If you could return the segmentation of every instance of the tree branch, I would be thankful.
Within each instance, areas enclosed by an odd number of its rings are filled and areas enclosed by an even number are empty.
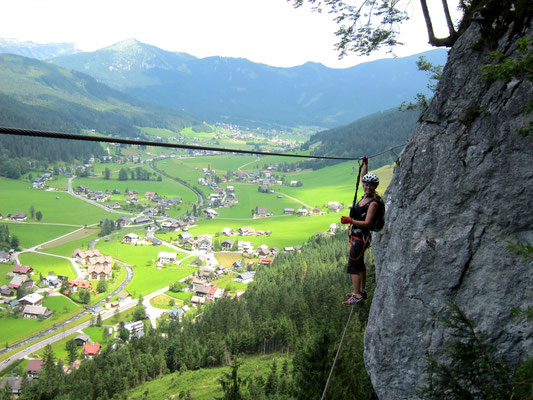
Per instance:
[[[454,38],[454,42],[456,38],[456,31],[450,14],[449,9],[447,2],[447,0],[442,0],[444,12],[445,13],[446,21],[448,26],[449,34],[450,37]]]
[[[434,34],[433,28],[426,0],[420,0],[423,13],[425,21],[429,39],[428,43],[436,47],[451,47],[455,41],[455,34],[451,33],[449,37],[443,38],[436,38]],[[453,28],[453,23],[451,23],[451,18],[446,4],[445,9],[446,17],[448,23],[448,18],[450,18],[451,28],[454,33],[455,31]],[[445,5],[446,1],[447,0],[442,0]],[[448,25],[448,26],[450,30],[450,25]]]

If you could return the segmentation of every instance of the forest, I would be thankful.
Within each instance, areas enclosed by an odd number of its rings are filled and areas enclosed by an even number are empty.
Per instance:
[[[366,156],[379,153],[388,148],[405,144],[408,138],[413,131],[421,110],[400,111],[396,108],[385,111],[375,113],[357,120],[347,125],[331,129],[314,134],[302,147],[303,150],[311,149],[311,154],[322,156],[353,157]],[[402,148],[398,147],[394,152],[388,152],[373,158],[373,166],[377,168],[395,161]],[[335,163],[335,161],[327,160],[312,160],[299,163],[300,167],[318,169]]]

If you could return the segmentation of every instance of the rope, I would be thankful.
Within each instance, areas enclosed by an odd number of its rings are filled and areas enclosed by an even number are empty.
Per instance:
[[[326,398],[326,394],[328,386],[334,370],[335,366],[336,363],[341,350],[345,335],[348,327],[355,307],[351,306],[351,311],[342,336],[334,361],[327,380],[324,390],[322,394],[321,400],[323,400]]]
[[[143,140],[136,140],[121,138],[114,138],[99,136],[91,136],[76,134],[47,131],[12,128],[4,127],[0,127],[0,133],[22,136],[39,137],[45,137],[58,139],[77,140],[97,142],[118,143],[122,144],[152,146],[174,148],[194,150],[202,150],[224,152],[275,156],[318,159],[343,160],[351,161],[356,160],[360,160],[361,158],[326,156],[322,156],[295,154],[269,152],[216,147],[169,143],[158,142]],[[394,149],[406,145],[402,144],[387,149],[380,153],[367,157],[372,158],[385,153]]]

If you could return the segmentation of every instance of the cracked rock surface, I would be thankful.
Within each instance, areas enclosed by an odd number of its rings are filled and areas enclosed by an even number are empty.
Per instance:
[[[506,241],[533,242],[533,137],[518,136],[515,131],[533,118],[520,113],[525,105],[533,100],[533,84],[524,80],[514,80],[508,83],[482,79],[479,67],[492,61],[488,50],[476,50],[474,44],[481,39],[480,27],[475,21],[454,45],[435,96],[416,128],[403,152],[385,197],[387,207],[386,224],[382,232],[376,235],[372,246],[376,263],[377,287],[371,309],[365,340],[365,363],[375,389],[380,399],[417,399],[416,388],[425,383],[424,369],[427,356],[444,356],[449,335],[434,321],[434,315],[445,309],[447,300],[454,300],[498,345],[502,356],[514,364],[533,351],[532,324],[510,317],[513,306],[523,309],[533,304],[533,266],[507,249]],[[524,31],[502,37],[498,45],[498,51],[516,56],[518,36],[533,34],[533,25]]]

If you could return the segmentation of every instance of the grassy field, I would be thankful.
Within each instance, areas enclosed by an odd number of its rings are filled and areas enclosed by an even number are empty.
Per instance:
[[[234,282],[235,275],[232,271],[230,273],[223,275],[214,282],[217,288],[224,289],[228,292],[233,295],[241,291],[245,291],[248,285],[249,284],[245,284],[238,282]]]
[[[177,398],[180,393],[190,391],[193,399],[198,400],[204,400],[218,398],[223,398],[223,393],[217,378],[222,377],[224,373],[230,372],[230,366],[225,367],[207,368],[193,371],[177,372],[152,381],[127,392],[127,398],[132,400],[137,399],[164,399],[173,397]],[[269,373],[273,361],[276,360],[279,370],[287,356],[279,354],[270,354],[268,355],[257,355],[240,358],[242,364],[239,369],[239,376],[243,378],[250,376],[257,378],[261,375],[265,382]]]
[[[238,253],[228,253],[218,252],[220,253],[215,253],[215,257],[220,264],[221,265],[223,265],[227,267],[233,265],[237,260],[242,259],[242,254]]]
[[[13,279],[6,274],[10,272],[13,270],[14,265],[10,264],[0,264],[0,286],[5,285],[6,285]]]
[[[94,327],[90,327],[83,329],[83,332],[89,336],[94,343],[99,343],[102,345],[108,342],[111,338],[108,336],[104,335],[104,330],[108,330],[110,328],[108,327],[101,326],[103,327],[92,326]],[[111,322],[110,318],[103,322],[110,323],[112,323]]]
[[[120,181],[117,179],[106,180],[102,178],[76,178],[73,182],[73,187],[80,185],[86,186],[93,190],[109,191],[118,190],[122,195],[110,196],[110,202],[119,201],[124,199],[124,192],[128,189],[131,191],[135,190],[139,192],[138,199],[144,198],[145,192],[156,192],[161,196],[170,198],[175,197],[181,197],[184,202],[196,201],[196,195],[187,188],[181,184],[165,177],[162,177],[162,181],[150,180],[151,181],[130,180]],[[153,173],[152,169],[146,166],[142,166],[142,168]]]
[[[134,279],[126,286],[125,290],[131,294],[136,298],[141,294],[146,295],[180,280],[181,279],[190,275],[198,269],[194,267],[176,267],[159,269],[146,267],[134,267]]]
[[[271,247],[275,246],[281,249],[288,246],[301,245],[317,232],[327,231],[331,223],[339,223],[342,213],[332,213],[324,215],[302,217],[294,216],[288,216],[272,217],[257,219],[222,219],[218,218],[210,220],[201,221],[198,226],[190,229],[189,232],[196,236],[203,234],[213,234],[217,232],[221,232],[226,226],[236,231],[241,227],[250,226],[256,230],[271,231],[272,236],[235,236],[228,238],[235,241],[249,241],[255,247],[265,244]],[[222,241],[225,237],[221,235],[218,239]]]
[[[167,295],[166,294],[162,294],[155,297],[150,300],[150,304],[154,307],[167,310],[171,310],[174,307],[181,307],[184,303],[184,301],[176,297]],[[174,301],[174,305],[170,305],[170,301]]]
[[[58,176],[54,176],[54,179],[47,182],[47,185],[51,187],[51,188],[55,188],[59,189],[64,190],[68,189],[68,183],[69,177],[68,177],[64,175],[60,175]]]
[[[22,265],[29,265],[34,269],[33,280],[37,282],[39,281],[39,274],[41,274],[45,277],[53,272],[56,276],[59,275],[68,276],[70,280],[76,278],[76,273],[70,262],[66,259],[37,253],[24,253],[19,255],[19,259]]]
[[[51,344],[55,356],[58,360],[62,360],[64,365],[68,365],[68,353],[66,349],[66,344],[68,341],[73,339],[79,335],[78,333],[74,333],[58,341]],[[45,348],[42,349],[34,353],[36,355],[41,358],[43,357],[45,352]],[[78,354],[81,355],[81,351],[82,347],[78,347]]]
[[[90,314],[86,314],[80,318],[64,326],[65,331],[81,324],[92,319]],[[23,349],[28,347],[35,343],[35,341],[26,344],[20,347],[6,352],[0,355],[0,362],[11,356],[17,353]],[[57,334],[57,332],[53,332],[40,338],[40,341],[53,336]]]
[[[54,311],[51,317],[45,320],[29,319],[21,317],[15,318],[5,315],[2,316],[2,322],[0,325],[0,342],[3,346],[6,343],[13,344],[22,340],[59,323],[68,319],[80,311],[81,308],[64,297],[59,297],[54,296],[43,299],[43,305]]]
[[[28,223],[24,222],[23,223],[0,221],[0,225],[5,223],[8,227],[11,235],[18,236],[21,248],[29,248],[48,241],[78,229],[78,227],[73,226],[51,225],[43,223],[32,222]]]
[[[98,207],[89,204],[74,197],[63,191],[48,191],[32,189],[28,182],[4,178],[0,178],[0,208],[0,212],[3,216],[9,213],[24,212],[30,216],[30,208],[33,204],[36,212],[41,211],[43,217],[41,222],[72,224],[79,226],[96,223],[102,218],[109,217],[110,213]]]
[[[230,208],[219,208],[217,211],[221,218],[246,218],[251,217],[251,210],[257,207],[267,208],[267,210],[275,215],[282,215],[284,208],[292,208],[296,210],[303,206],[299,203],[287,197],[277,198],[277,195],[273,193],[262,193],[258,192],[258,185],[252,184],[234,183],[230,182],[233,184],[239,202]]]
[[[191,297],[195,294],[192,292],[174,292],[169,291],[165,292],[166,295],[176,299],[178,299],[182,301],[182,303],[190,304]]]
[[[47,307],[55,313],[59,313],[68,314],[78,311],[81,307],[66,297],[64,296],[51,296],[43,299],[43,305]]]
[[[112,235],[108,242],[101,240],[97,242],[96,247],[99,250],[103,253],[130,265],[141,266],[149,266],[154,265],[157,261],[157,256],[160,251],[179,253],[178,255],[182,258],[187,255],[172,249],[165,246],[157,246],[147,245],[139,246],[128,244],[122,244],[121,242],[123,234],[119,235]]]
[[[67,257],[71,257],[73,253],[76,249],[87,250],[89,242],[99,237],[97,236],[101,229],[84,229],[62,239],[49,243],[41,247],[40,251],[51,254],[59,255]]]

